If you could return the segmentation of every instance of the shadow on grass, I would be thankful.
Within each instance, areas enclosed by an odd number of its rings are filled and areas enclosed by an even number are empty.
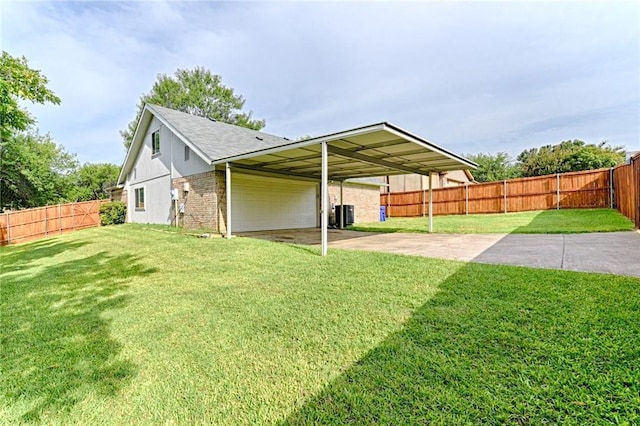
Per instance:
[[[287,425],[338,424],[570,424],[634,423],[640,419],[637,347],[640,311],[637,297],[640,281],[631,278],[609,277],[522,268],[468,264],[439,285],[440,292],[417,311],[402,330],[390,336],[344,372],[282,423]]]
[[[43,267],[33,264],[37,259],[81,247],[85,244],[48,241],[34,244],[27,254],[12,253],[2,257],[3,267],[1,278],[2,299],[0,305],[0,369],[2,373],[0,385],[4,399],[14,408],[17,421],[38,421],[44,413],[54,411],[68,411],[88,394],[111,395],[118,391],[135,372],[135,364],[117,357],[121,346],[109,336],[110,319],[105,318],[105,313],[123,307],[127,299],[127,282],[131,277],[150,274],[155,271],[141,265],[135,257],[130,255],[112,256],[104,252],[75,260]]]
[[[2,261],[0,268],[0,273],[7,273],[25,268],[41,259],[54,256],[66,251],[76,249],[91,243],[87,241],[61,242],[55,239],[48,239],[34,242],[26,243],[8,248],[0,248],[0,258]]]

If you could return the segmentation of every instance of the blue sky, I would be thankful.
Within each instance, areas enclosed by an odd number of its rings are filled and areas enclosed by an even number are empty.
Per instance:
[[[284,137],[315,136],[386,120],[458,153],[493,153],[505,151],[515,157],[524,149],[576,138],[595,143],[605,140],[633,151],[640,149],[640,1],[577,2],[291,2],[162,2],[90,2],[25,2],[4,0],[0,5],[2,49],[15,56],[24,56],[47,76],[62,105],[28,106],[38,120],[38,127],[84,162],[112,162],[121,165],[125,154],[119,132],[133,118],[140,95],[150,90],[159,73],[172,74],[177,68],[207,67],[247,100],[245,108],[268,123],[264,131]]]

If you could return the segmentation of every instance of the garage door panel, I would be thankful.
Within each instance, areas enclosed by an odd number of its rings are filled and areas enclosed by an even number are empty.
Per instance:
[[[302,181],[238,174],[233,174],[231,181],[232,185],[232,231],[239,232],[278,229],[301,228],[311,228],[316,227],[316,205],[317,183]]]

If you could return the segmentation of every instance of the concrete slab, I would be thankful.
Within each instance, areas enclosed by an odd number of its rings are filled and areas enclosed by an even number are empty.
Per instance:
[[[494,264],[499,264],[617,274],[640,277],[640,232],[626,232],[575,234],[420,234],[398,233],[371,233],[332,229],[328,231],[330,248],[366,250]],[[320,233],[318,229],[298,229],[294,230],[254,232],[238,234],[244,236],[297,244],[320,245]]]

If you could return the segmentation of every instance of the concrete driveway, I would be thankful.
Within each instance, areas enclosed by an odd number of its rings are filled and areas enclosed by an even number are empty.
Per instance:
[[[375,251],[494,264],[512,265],[580,271],[608,273],[640,277],[640,232],[623,232],[576,234],[421,234],[399,233],[369,233],[334,229],[328,231],[330,248],[353,249]],[[238,234],[242,236],[299,244],[320,245],[320,233],[318,229],[298,229],[292,230],[253,232]]]

